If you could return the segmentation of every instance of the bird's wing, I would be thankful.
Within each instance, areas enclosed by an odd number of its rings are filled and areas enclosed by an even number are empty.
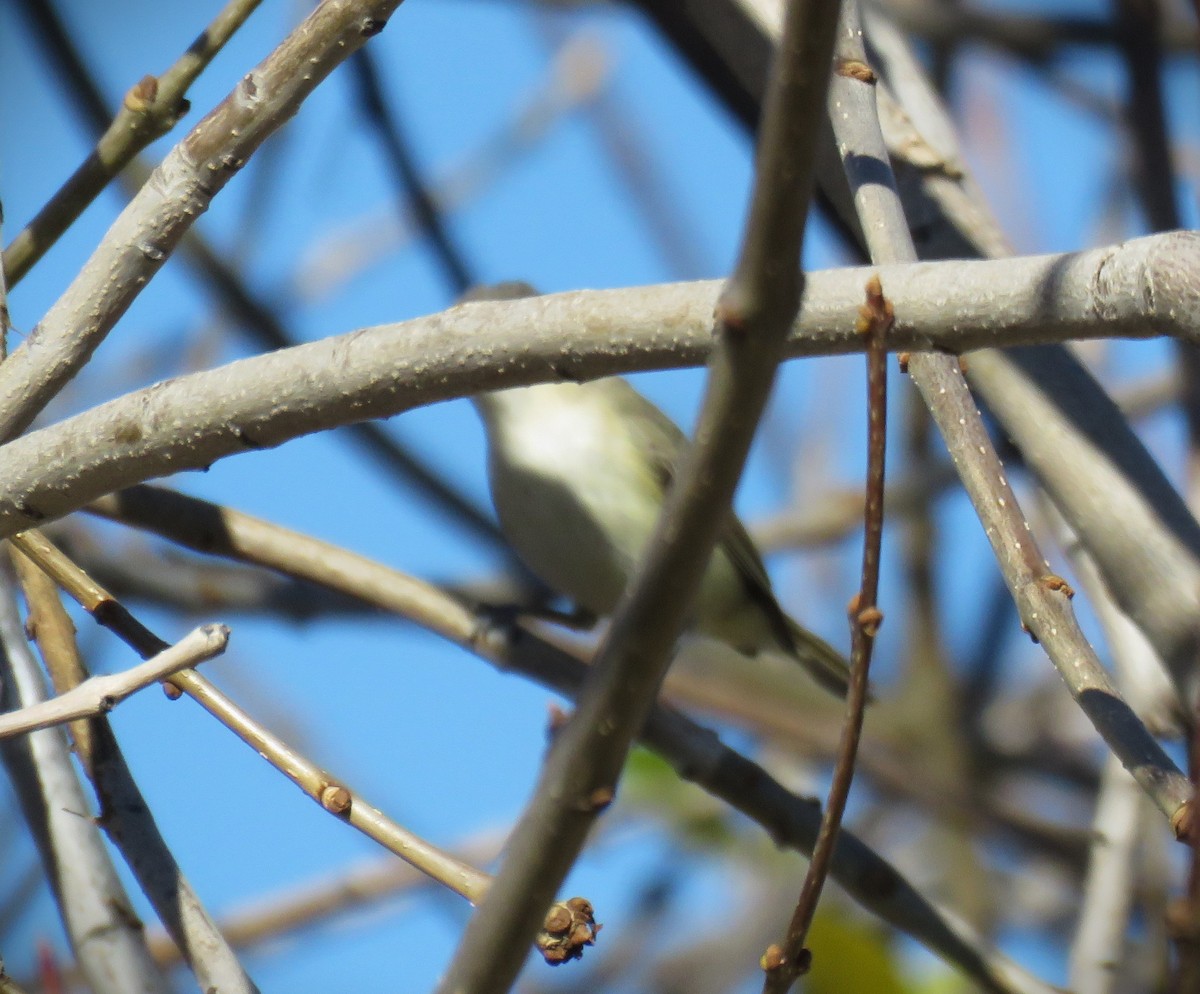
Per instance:
[[[610,397],[629,415],[627,423],[638,425],[639,433],[637,443],[645,452],[664,491],[673,479],[680,454],[689,442],[681,430],[662,412],[621,378],[597,382],[611,392]],[[719,540],[719,545],[734,567],[749,597],[764,610],[782,647],[790,652],[795,648],[791,624],[775,599],[764,563],[745,528],[731,510]]]
[[[672,420],[637,391],[631,384],[618,376],[589,383],[586,388],[604,393],[608,403],[622,415],[623,422],[629,429],[633,443],[644,455],[663,491],[667,488],[674,476],[679,458],[689,442],[684,434]]]
[[[820,685],[840,696],[845,696],[848,684],[848,665],[841,653],[789,617],[776,600],[764,562],[743,524],[730,509],[718,545],[734,568],[749,599],[761,609],[781,649],[798,660]],[[597,382],[597,386],[609,392],[610,399],[628,414],[626,423],[638,425],[637,444],[646,454],[661,487],[665,491],[673,478],[678,460],[689,440],[675,424],[624,380],[616,378]]]

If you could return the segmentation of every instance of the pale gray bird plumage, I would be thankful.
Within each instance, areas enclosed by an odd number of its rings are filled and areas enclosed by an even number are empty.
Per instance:
[[[649,541],[679,457],[688,443],[685,436],[671,420],[620,377],[582,383],[552,383],[482,394],[473,398],[487,430],[491,493],[503,534],[526,565],[551,588],[598,617],[612,614]],[[700,586],[691,628],[751,656],[763,650],[794,657],[823,687],[844,695],[848,678],[848,664],[837,650],[790,619],[776,601],[765,566],[742,523],[730,512]],[[533,292],[522,284],[508,284],[477,293],[474,299],[523,296]]]

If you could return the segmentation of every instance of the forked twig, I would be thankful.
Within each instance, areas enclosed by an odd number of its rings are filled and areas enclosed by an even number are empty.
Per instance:
[[[108,712],[123,700],[154,683],[159,682],[222,653],[228,641],[229,629],[222,625],[206,625],[194,630],[180,640],[139,665],[118,673],[92,677],[56,697],[0,715],[0,739],[6,738]]]

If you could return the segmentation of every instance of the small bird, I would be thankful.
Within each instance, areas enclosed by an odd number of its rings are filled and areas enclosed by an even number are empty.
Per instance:
[[[651,536],[677,463],[688,442],[679,427],[624,380],[617,376],[586,383],[563,382],[485,393],[473,398],[487,431],[491,493],[503,534],[527,567],[552,589],[596,617],[612,614]],[[838,651],[790,619],[775,599],[765,567],[743,524],[730,512],[702,581],[690,627],[700,634],[726,643],[745,656],[769,651],[794,658],[825,688],[844,696],[848,682],[848,664]]]

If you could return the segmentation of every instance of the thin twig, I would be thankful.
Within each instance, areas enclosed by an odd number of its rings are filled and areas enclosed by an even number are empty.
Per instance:
[[[435,179],[429,192],[437,212],[444,216],[455,214],[490,188],[514,166],[519,158],[537,147],[554,126],[597,99],[611,76],[610,56],[603,41],[586,28],[570,37],[559,47],[542,78],[533,82],[525,95],[491,131],[460,160]],[[285,294],[291,299],[311,303],[326,299],[406,246],[419,233],[415,218],[384,213],[377,204],[366,212],[337,224],[301,257],[301,261],[288,278]]]
[[[189,108],[184,95],[194,81],[262,0],[231,0],[170,69],[157,78],[148,74],[128,91],[116,116],[112,117],[95,147],[84,162],[4,251],[4,260],[12,286],[18,282],[109,183],[142,149],[170,131]],[[24,0],[23,7],[45,42],[52,46],[67,34],[50,0]],[[90,100],[84,106],[95,107],[97,100]]]
[[[867,338],[868,410],[867,484],[865,492],[864,533],[860,588],[849,607],[852,637],[851,672],[845,719],[819,835],[783,945],[769,947],[763,957],[764,994],[784,994],[809,967],[811,956],[804,946],[833,857],[854,774],[869,685],[869,670],[875,638],[883,617],[877,605],[883,529],[887,407],[887,334],[894,320],[894,312],[877,277],[866,285],[867,304],[860,311],[859,329]]]
[[[256,722],[206,679],[193,670],[182,670],[172,677],[167,685],[190,696],[325,809],[469,901],[478,901],[488,886],[487,876],[397,825],[351,789]],[[102,625],[109,629],[145,658],[160,652],[167,644],[138,621],[129,611],[39,533],[25,533],[11,540]]]
[[[256,898],[223,916],[220,926],[231,942],[240,949],[261,946],[274,940],[308,929],[418,889],[426,890],[433,884],[429,877],[405,863],[384,855],[330,873],[318,880],[290,887],[277,895]],[[490,837],[475,839],[456,849],[458,857],[477,866],[494,860],[501,849],[501,840]],[[178,961],[178,954],[166,935],[151,933],[148,938],[149,949],[160,963],[169,966]]]
[[[129,696],[186,668],[192,667],[223,653],[228,640],[229,629],[222,625],[207,625],[194,630],[182,639],[143,663],[119,673],[92,677],[68,691],[53,698],[0,715],[0,739],[6,738],[100,714],[105,714]]]
[[[1167,930],[1176,954],[1172,990],[1181,994],[1190,994],[1200,988],[1200,834],[1193,832],[1191,860],[1186,880],[1186,892],[1167,906],[1166,919]],[[1193,785],[1200,790],[1200,720],[1194,719],[1188,743],[1189,763]]]
[[[417,220],[420,230],[426,235],[454,297],[459,296],[477,282],[460,247],[454,243],[437,205],[420,173],[397,114],[388,105],[388,97],[379,76],[379,70],[371,53],[363,48],[349,62],[358,88],[360,105],[385,150],[387,159],[406,202],[396,199],[403,217],[411,214]]]
[[[225,994],[258,994],[255,986],[182,871],[157,826],[151,808],[138,787],[106,717],[98,716],[72,723],[71,730],[76,754],[93,787],[101,809],[97,821],[122,855],[203,990],[217,990]],[[75,641],[75,629],[62,604],[57,587],[33,562],[13,549],[13,558],[29,607],[28,624],[59,694],[67,692],[88,678]]]
[[[819,547],[839,543],[855,535],[862,528],[862,496],[865,487],[848,484],[830,488],[805,499],[803,507],[793,507],[752,523],[749,529],[757,547],[765,554],[793,549]],[[921,513],[935,500],[953,490],[959,479],[949,462],[933,459],[921,471],[904,473],[890,481],[885,489],[885,504],[893,520],[908,520]]]
[[[599,88],[587,107],[584,119],[594,132],[602,154],[623,186],[631,206],[638,214],[647,240],[655,247],[667,271],[679,277],[690,278],[713,270],[703,249],[704,242],[689,211],[681,203],[678,186],[668,176],[659,156],[653,154],[652,135],[641,125],[638,107],[623,99],[618,87]],[[535,19],[535,29],[557,46],[565,41],[566,24],[551,11],[539,11]]]

